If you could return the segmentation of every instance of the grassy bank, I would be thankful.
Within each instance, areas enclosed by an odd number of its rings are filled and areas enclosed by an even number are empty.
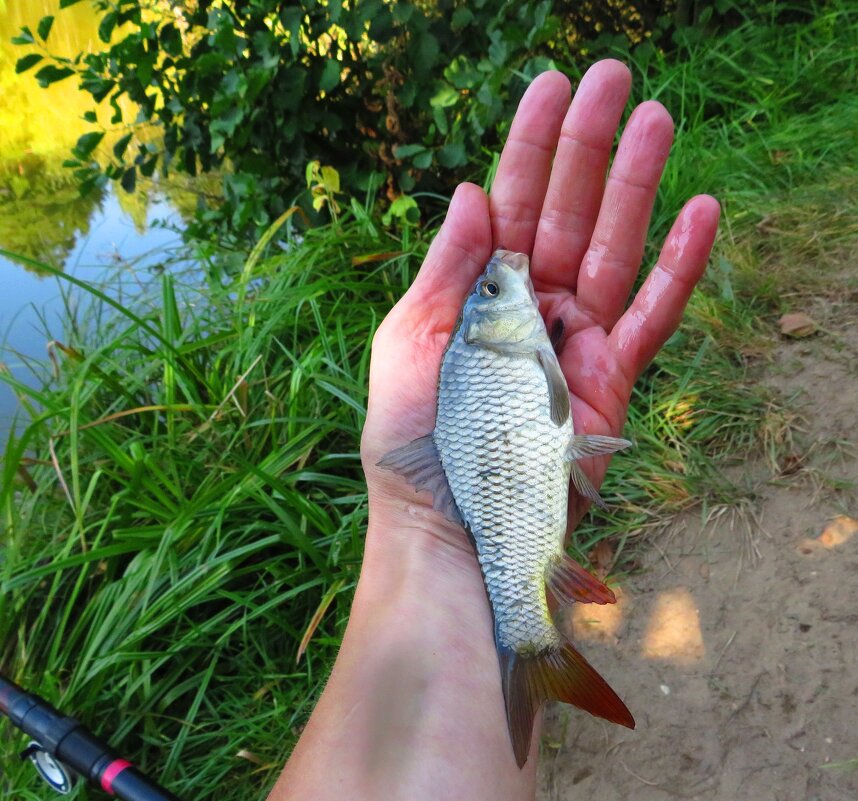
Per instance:
[[[357,453],[366,400],[369,345],[374,328],[409,283],[438,221],[403,230],[385,231],[367,201],[360,201],[335,225],[311,231],[284,252],[262,246],[251,256],[197,253],[203,277],[187,288],[168,274],[149,304],[117,309],[97,298],[98,326],[70,326],[67,340],[53,348],[41,390],[14,385],[34,421],[7,443],[0,492],[3,520],[0,578],[0,664],[12,677],[72,711],[184,797],[228,801],[263,796],[279,770],[325,678],[342,632],[360,563],[367,503]],[[605,538],[621,553],[676,511],[698,505],[705,510],[737,501],[736,492],[722,477],[724,464],[777,442],[778,410],[746,378],[747,367],[765,355],[769,323],[792,301],[788,289],[814,289],[831,254],[856,234],[854,139],[856,20],[835,9],[801,25],[756,24],[661,55],[645,49],[632,55],[635,101],[654,95],[668,106],[678,123],[677,141],[655,212],[649,260],[684,198],[697,191],[709,191],[724,199],[725,217],[711,271],[692,301],[685,323],[635,389],[628,430],[638,447],[615,458],[604,494],[618,503],[581,525],[575,545],[583,555]],[[39,798],[43,792],[29,768],[16,761],[21,740],[5,730],[0,746],[1,787],[11,798]],[[320,610],[325,610],[302,659],[296,662],[299,645]]]

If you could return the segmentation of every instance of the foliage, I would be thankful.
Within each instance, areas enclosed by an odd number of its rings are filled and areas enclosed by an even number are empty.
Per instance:
[[[389,199],[420,189],[446,191],[473,167],[468,167],[485,148],[495,148],[525,85],[533,76],[560,61],[577,75],[573,62],[586,44],[597,38],[597,47],[644,40],[653,30],[667,31],[666,0],[637,0],[619,3],[524,0],[520,3],[450,0],[392,2],[364,0],[349,4],[311,0],[288,6],[280,0],[202,0],[192,4],[165,3],[159,0],[92,0],[101,18],[99,34],[105,48],[71,58],[50,58],[44,45],[54,18],[45,16],[36,32],[24,27],[17,42],[41,47],[18,60],[19,70],[37,69],[35,77],[44,86],[74,75],[96,103],[108,102],[113,110],[111,124],[132,126],[108,153],[97,154],[101,131],[94,130],[80,138],[71,163],[86,190],[114,178],[130,191],[139,177],[176,169],[192,174],[225,167],[222,205],[201,218],[229,238],[243,232],[263,229],[293,204],[302,187],[305,165],[314,159],[338,169],[349,192],[364,192],[374,171],[384,175]],[[163,137],[135,138],[136,127],[155,124]],[[718,0],[715,6],[729,8],[729,0]]]
[[[0,161],[0,241],[6,249],[26,258],[17,262],[26,268],[33,269],[32,262],[46,262],[50,264],[63,264],[73,249],[79,237],[87,234],[93,212],[102,201],[102,191],[95,191],[81,198],[72,175],[61,168],[58,159],[29,154],[8,162]]]

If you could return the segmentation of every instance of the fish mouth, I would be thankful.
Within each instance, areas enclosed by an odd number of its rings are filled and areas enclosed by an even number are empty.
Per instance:
[[[497,249],[493,254],[486,268],[486,274],[490,275],[494,273],[500,263],[503,263],[518,273],[522,273],[529,276],[529,257],[525,254],[509,250]]]

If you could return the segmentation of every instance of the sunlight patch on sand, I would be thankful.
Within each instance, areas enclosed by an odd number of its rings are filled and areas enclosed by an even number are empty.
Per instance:
[[[659,593],[656,599],[642,645],[642,654],[646,659],[665,660],[682,664],[690,664],[700,660],[706,655],[700,624],[698,608],[690,592],[685,588],[677,588]]]

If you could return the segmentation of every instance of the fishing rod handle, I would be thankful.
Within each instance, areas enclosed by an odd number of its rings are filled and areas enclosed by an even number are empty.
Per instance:
[[[122,758],[105,743],[93,735],[75,719],[64,715],[38,696],[27,692],[0,675],[0,713],[7,715],[12,723],[34,739],[47,752],[121,801],[180,801],[177,797],[150,780],[126,760]]]

